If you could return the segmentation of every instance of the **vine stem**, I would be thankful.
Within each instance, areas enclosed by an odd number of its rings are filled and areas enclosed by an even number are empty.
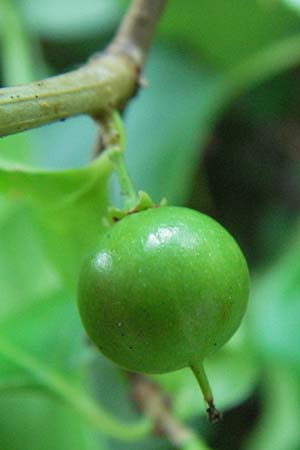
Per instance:
[[[117,110],[113,110],[112,115],[112,120],[117,132],[118,140],[118,146],[114,152],[112,152],[110,158],[113,162],[116,173],[121,189],[121,193],[124,198],[124,209],[129,210],[135,206],[138,200],[138,196],[128,172],[125,163],[124,157],[124,153],[126,145],[126,140],[125,131],[122,120]]]
[[[82,67],[72,72],[24,85],[0,89],[0,137],[37,127],[54,121],[61,120],[74,115],[87,114],[93,117],[114,108],[122,108],[135,93],[139,82],[140,72],[146,58],[148,50],[156,24],[167,0],[133,0],[127,12],[115,37],[105,51],[95,55]]]
[[[138,196],[131,179],[128,173],[124,158],[124,153],[126,145],[126,140],[125,131],[122,120],[118,111],[113,109],[112,111],[104,115],[96,120],[100,123],[101,131],[100,148],[98,148],[96,154],[98,154],[101,148],[109,150],[109,157],[113,165],[121,189],[121,193],[124,198],[124,209],[129,210],[135,207],[138,201]]]
[[[108,51],[112,53],[120,53],[127,54],[134,61],[137,67],[141,68],[145,61],[158,18],[159,18],[166,4],[167,0],[135,0],[131,2],[131,7],[122,22],[117,33],[108,47]]]
[[[33,357],[1,337],[0,340],[0,351],[1,355],[12,363],[32,374],[35,379],[56,394],[67,403],[90,425],[102,432],[112,437],[128,441],[132,441],[141,439],[147,435],[151,429],[150,421],[144,420],[137,424],[127,424],[117,420],[97,404],[78,388],[66,380],[58,373],[50,370]]]
[[[116,151],[111,153],[110,158],[112,160],[114,167],[121,189],[121,193],[124,198],[124,209],[127,210],[134,208],[138,201],[138,196],[134,187],[131,179],[129,175],[125,164],[123,152]]]

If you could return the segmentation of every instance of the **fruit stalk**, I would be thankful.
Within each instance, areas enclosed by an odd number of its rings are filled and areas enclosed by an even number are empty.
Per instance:
[[[137,204],[138,200],[138,196],[134,187],[131,179],[129,175],[124,161],[124,157],[122,152],[118,151],[113,153],[111,157],[121,190],[121,193],[124,198],[124,208],[129,210]]]
[[[201,389],[204,399],[208,406],[207,410],[209,421],[213,423],[221,419],[221,414],[216,408],[214,404],[213,396],[211,388],[206,374],[202,363],[198,363],[196,364],[192,364],[190,367],[195,376],[198,383]]]
[[[128,173],[124,159],[124,153],[126,145],[125,131],[122,120],[118,111],[117,110],[113,110],[101,119],[101,128],[102,142],[105,148],[110,149],[110,159],[113,164],[116,175],[121,189],[121,193],[124,198],[124,209],[129,210],[135,207],[138,201],[138,196],[131,179]]]

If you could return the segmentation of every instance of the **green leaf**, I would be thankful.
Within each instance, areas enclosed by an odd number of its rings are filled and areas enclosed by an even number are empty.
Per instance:
[[[107,152],[89,165],[80,169],[73,169],[61,171],[50,171],[34,169],[24,166],[16,165],[3,161],[0,168],[0,191],[9,198],[32,202],[34,212],[41,227],[41,232],[50,257],[56,268],[64,277],[69,286],[74,289],[76,282],[76,277],[83,257],[94,245],[104,225],[102,219],[106,216],[108,205],[108,179],[112,171],[112,167]]]
[[[249,322],[251,329],[251,335],[258,352],[261,354],[266,361],[274,361],[296,365],[300,368],[300,356],[299,352],[300,332],[299,322],[300,310],[300,264],[298,242],[298,229],[296,234],[291,238],[289,246],[281,256],[270,268],[253,280],[252,296],[249,306]]]
[[[30,298],[30,302],[19,303],[17,308],[12,309],[5,315],[0,315],[1,337],[9,340],[37,359],[47,365],[47,370],[60,370],[69,377],[70,381],[77,382],[81,379],[83,366],[87,361],[90,355],[84,344],[82,333],[82,329],[76,309],[68,294],[57,289],[51,293],[44,293],[38,297]],[[15,387],[17,391],[24,389],[36,389],[41,392],[51,392],[51,385],[46,385],[24,366],[13,359],[2,358],[0,350],[0,385],[2,389],[11,390]]]
[[[50,450],[72,449],[89,450],[107,450],[108,446],[105,438],[93,432],[86,427],[74,412],[64,405],[57,402],[50,397],[42,397],[38,394],[30,393],[31,394],[18,392],[14,395],[0,395],[0,409],[1,417],[0,432],[1,450],[22,450],[27,449]]]
[[[105,411],[90,398],[85,394],[83,390],[68,377],[64,377],[61,373],[48,367],[32,355],[24,351],[1,335],[0,338],[0,354],[4,359],[22,369],[27,371],[36,379],[43,384],[70,406],[92,427],[101,431],[106,434],[126,440],[138,440],[148,433],[150,427],[146,421],[132,425],[127,425],[120,422]]]
[[[65,448],[73,448],[79,445],[84,450],[94,450],[98,448],[106,448],[98,438],[97,447],[95,437],[78,416],[71,408],[58,401],[58,396],[53,390],[51,384],[45,385],[42,380],[37,378],[34,373],[14,358],[7,360],[0,350],[0,406],[1,422],[0,431],[1,449],[11,449],[38,448],[42,450]],[[0,347],[4,336],[24,350],[47,365],[48,371],[61,369],[68,378],[69,383],[78,383],[82,376],[82,366],[86,358],[81,333],[81,327],[74,307],[65,294],[55,293],[47,297],[43,296],[32,304],[20,304],[18,311],[14,310],[5,319],[1,316],[1,326]],[[70,431],[65,434],[65,428]]]
[[[27,307],[28,304],[34,304],[36,300],[47,292],[57,289],[60,284],[60,279],[49,262],[43,246],[43,238],[32,216],[24,206],[17,205],[0,198],[0,225],[1,241],[0,264],[0,288],[1,292],[0,313],[0,323],[7,317],[12,314]]]
[[[80,366],[85,360],[89,352],[85,348],[82,333],[82,328],[77,311],[72,299],[66,292],[56,291],[48,294],[44,294],[34,301],[23,305],[19,305],[19,309],[13,311],[5,317],[0,317],[1,333],[28,352],[34,352],[35,357],[45,361],[48,367],[60,368],[64,373],[78,377],[78,370]]]
[[[299,31],[299,24],[297,15],[286,5],[279,1],[256,1],[248,2],[241,0],[226,2],[218,2],[217,5],[209,0],[188,0],[183,7],[181,0],[174,0],[168,3],[160,28],[161,34],[176,41],[197,51],[201,57],[205,56],[214,66],[222,69],[229,68],[254,55],[262,49],[274,43],[291,36]]]
[[[298,449],[300,442],[300,431],[299,426],[300,408],[300,404],[299,400],[300,396],[299,373],[288,366],[276,363],[272,363],[266,368],[262,385],[262,413],[257,424],[247,440],[246,444],[242,449],[247,450],[294,450]]]
[[[72,302],[67,301],[66,294],[51,295],[47,300],[42,298],[38,304],[12,315],[1,323],[0,346],[0,360],[1,374],[11,374],[10,379],[17,377],[30,377],[33,385],[36,381],[40,391],[41,385],[57,399],[61,400],[68,405],[91,427],[111,436],[126,440],[137,440],[147,434],[149,427],[146,422],[135,424],[124,424],[116,419],[104,410],[87,395],[83,388],[83,364],[86,360],[86,351],[84,347],[78,315]]]

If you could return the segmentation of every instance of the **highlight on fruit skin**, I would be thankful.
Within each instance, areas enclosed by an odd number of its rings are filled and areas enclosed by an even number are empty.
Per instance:
[[[78,304],[80,315],[88,336],[103,354],[121,367],[131,371],[152,374],[164,373],[187,367],[191,368],[202,390],[210,421],[220,419],[220,413],[216,410],[211,390],[203,366],[203,360],[226,343],[238,328],[246,309],[249,292],[249,274],[246,261],[239,247],[231,235],[216,221],[204,214],[187,208],[163,206],[128,215],[115,224],[100,236],[93,254],[87,257],[80,273],[78,291]]]

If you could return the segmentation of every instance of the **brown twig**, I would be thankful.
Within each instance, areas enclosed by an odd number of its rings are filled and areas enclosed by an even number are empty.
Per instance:
[[[145,375],[134,373],[128,373],[131,386],[131,393],[132,399],[137,408],[153,422],[154,433],[168,440],[171,444],[177,448],[188,448],[200,450],[209,450],[203,442],[195,435],[193,431],[179,421],[173,414],[170,400],[162,391],[159,386],[150,380]]]
[[[156,24],[167,1],[157,0],[139,0],[132,2],[131,7],[123,20],[115,37],[109,46],[107,51],[114,53],[120,53],[128,56],[135,63],[137,67],[142,67],[148,52]]]

